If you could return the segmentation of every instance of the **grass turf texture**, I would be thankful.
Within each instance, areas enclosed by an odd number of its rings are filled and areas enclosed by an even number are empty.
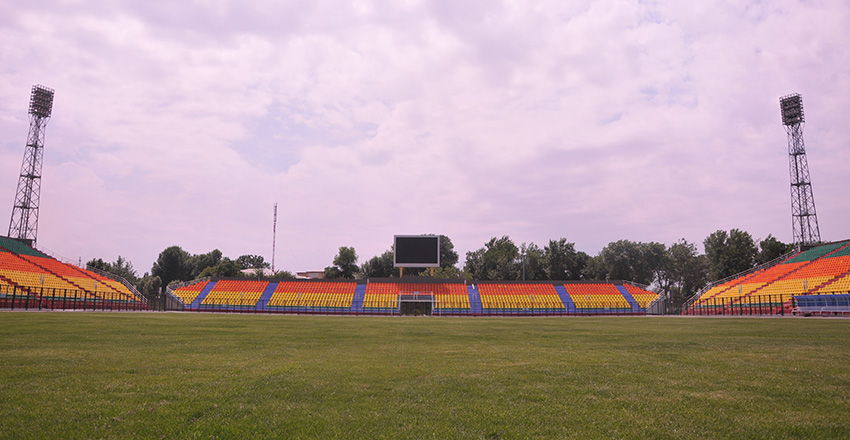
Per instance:
[[[1,438],[588,438],[843,438],[850,432],[850,320],[699,318],[524,318],[520,319],[323,317],[142,313],[32,313],[0,312]]]

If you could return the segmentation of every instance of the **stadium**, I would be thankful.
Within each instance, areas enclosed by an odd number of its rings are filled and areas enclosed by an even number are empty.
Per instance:
[[[739,319],[744,316],[844,315],[850,312],[850,241],[801,244],[789,253],[744,272],[708,284],[684,304],[676,317],[646,318],[670,313],[665,296],[632,281],[518,281],[443,279],[424,276],[330,280],[251,279],[207,277],[171,284],[157,297],[146,296],[121,276],[57,260],[34,246],[38,207],[19,202],[39,199],[25,183],[7,236],[0,238],[0,325],[4,378],[0,396],[6,404],[3,438],[90,437],[237,438],[517,438],[660,437],[691,438],[743,437],[844,438],[848,430],[847,320]],[[395,241],[398,267],[437,267],[440,250],[435,236],[420,237],[437,245],[403,259],[405,248]],[[36,151],[26,154],[21,182],[40,174]],[[44,148],[37,108],[28,149]],[[34,311],[79,311],[85,313],[26,313]],[[393,317],[429,315],[430,319]]]
[[[847,104],[847,5],[799,1],[702,3],[660,2],[229,2],[169,3],[115,2],[105,7],[47,1],[3,7],[0,123],[0,194],[14,195],[9,229],[0,229],[0,439],[87,438],[375,438],[379,439],[670,438],[847,438],[850,431],[850,232],[846,224]],[[803,135],[805,117],[811,118],[812,161],[817,189],[813,191]]]
[[[441,241],[451,241],[436,235],[394,235],[393,266],[400,269],[398,278],[365,277],[358,280],[257,280],[199,277],[165,286],[154,305],[125,279],[104,272],[63,263],[32,247],[37,238],[45,128],[52,113],[54,90],[37,84],[32,89],[29,109],[30,128],[7,237],[0,237],[0,306],[11,309],[158,310],[262,313],[383,315],[494,316],[643,315],[670,313],[666,302],[673,298],[631,281],[525,281],[434,279],[432,269],[440,267]],[[823,244],[820,235],[802,131],[805,120],[801,94],[780,97],[781,119],[788,135],[794,250],[765,263],[709,284],[693,295],[680,310],[684,315],[723,315],[850,314],[850,240]],[[431,277],[404,277],[404,268],[432,268]],[[272,229],[276,230],[277,205]]]
[[[439,280],[427,277],[405,277],[400,279],[322,280],[257,280],[208,278],[167,286],[165,301],[156,307],[164,310],[258,313],[384,315],[491,316],[639,315],[664,313],[663,296],[628,281],[590,282],[548,282]],[[792,254],[729,279],[712,283],[685,304],[683,315],[763,315],[812,314],[841,315],[850,313],[850,240],[818,246]],[[125,280],[61,262],[17,240],[0,236],[0,306],[11,309],[148,310],[148,300]]]

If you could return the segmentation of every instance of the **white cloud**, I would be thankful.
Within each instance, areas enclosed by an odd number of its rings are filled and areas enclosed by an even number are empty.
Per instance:
[[[492,236],[510,235],[518,242],[545,242],[563,236],[591,255],[614,240],[698,241],[716,229],[742,228],[761,238],[769,233],[790,241],[785,139],[778,117],[778,96],[802,92],[809,120],[806,135],[824,239],[847,238],[846,174],[848,130],[845,123],[850,93],[847,19],[850,8],[841,3],[759,2],[713,2],[686,5],[674,1],[501,2],[254,2],[202,1],[164,5],[123,2],[96,9],[76,2],[4,8],[0,29],[0,129],[10,135],[0,143],[0,200],[11,201],[27,127],[25,111],[30,84],[43,83],[56,89],[54,117],[47,131],[41,244],[69,257],[129,257],[141,271],[147,270],[159,251],[175,243],[196,254],[218,247],[228,256],[270,253],[272,203],[281,203],[278,262],[293,271],[327,266],[340,245],[354,245],[362,261],[389,248],[392,234],[429,232],[449,234],[461,254],[480,246]]]

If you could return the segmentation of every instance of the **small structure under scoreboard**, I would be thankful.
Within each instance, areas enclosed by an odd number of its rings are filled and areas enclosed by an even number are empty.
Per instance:
[[[432,277],[434,273],[434,268],[440,266],[440,237],[436,235],[394,235],[394,267],[399,267],[401,277],[405,267],[414,268],[430,268]],[[431,315],[436,299],[433,292],[410,292],[406,294],[399,294],[399,310],[402,315]]]

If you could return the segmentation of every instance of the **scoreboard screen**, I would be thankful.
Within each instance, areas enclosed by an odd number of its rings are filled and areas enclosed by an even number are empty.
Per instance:
[[[394,238],[394,267],[439,267],[440,263],[440,243],[439,236],[433,235],[396,235]]]

